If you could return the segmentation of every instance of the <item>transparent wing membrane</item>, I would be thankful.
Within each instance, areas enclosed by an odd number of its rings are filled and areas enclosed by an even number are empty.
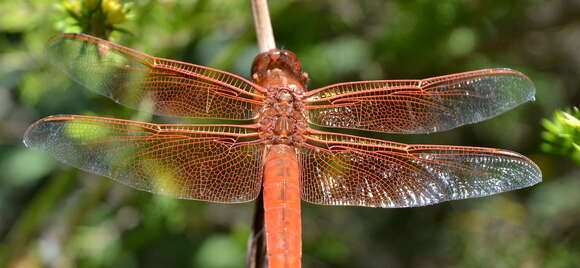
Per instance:
[[[272,142],[259,137],[268,136],[260,122],[250,125],[165,125],[90,116],[62,115],[44,118],[30,126],[24,136],[24,143],[29,147],[44,151],[60,161],[86,171],[105,176],[137,189],[179,198],[228,203],[251,201],[257,197],[262,187],[264,152]],[[498,149],[456,146],[430,145],[412,145],[315,130],[307,127],[296,148],[300,164],[302,200],[316,204],[379,207],[416,207],[452,200],[485,196],[530,186],[541,181],[541,171],[532,161],[517,153]],[[404,134],[431,133],[481,121],[499,114],[534,98],[535,88],[525,75],[511,69],[487,69],[419,80],[368,81],[341,83],[306,92],[303,101],[309,123],[326,127],[345,128]],[[94,37],[78,34],[65,34],[52,39],[46,47],[49,59],[82,85],[127,106],[161,115],[213,119],[256,120],[266,104],[265,89],[241,77],[211,68],[155,57]],[[279,120],[275,126],[281,128],[289,121]]]
[[[463,125],[482,121],[502,113],[520,104],[534,99],[535,89],[533,83],[522,73],[508,69],[486,69],[420,80],[364,81],[337,84],[311,91],[306,94],[305,105],[311,123],[327,127],[350,128],[394,133],[413,134],[428,133],[450,129]]]
[[[259,109],[262,105],[263,89],[249,81],[232,74],[206,67],[155,57],[91,36],[79,34],[66,34],[52,38],[47,47],[47,53],[51,62],[59,67],[76,81],[88,88],[129,107],[168,116],[245,120],[255,118]]]
[[[379,140],[319,131],[314,131],[307,137],[305,145],[299,149],[299,159],[302,170],[302,199],[315,204],[328,205],[345,205],[375,207],[417,207],[452,200],[480,197],[531,186],[541,181],[541,171],[532,161],[517,153],[498,149],[456,146],[422,145],[409,145]]]
[[[257,197],[261,187],[263,147],[254,128],[229,125],[162,125],[107,118],[71,115],[46,117],[31,126],[24,135],[24,143],[29,147],[43,151],[60,161],[89,172],[112,178],[119,182],[140,190],[168,195],[179,198],[229,203],[250,201]]]

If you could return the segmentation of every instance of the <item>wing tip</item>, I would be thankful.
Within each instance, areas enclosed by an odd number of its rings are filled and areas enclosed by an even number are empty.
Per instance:
[[[73,115],[63,114],[58,115],[53,115],[40,119],[33,123],[27,128],[23,134],[23,144],[28,148],[38,148],[39,140],[43,139],[42,133],[38,130],[43,126],[45,126],[43,123],[51,121],[71,120],[75,117]]]
[[[518,161],[520,166],[525,169],[528,176],[521,176],[522,178],[516,181],[522,182],[510,189],[506,189],[505,191],[510,191],[524,188],[532,186],[542,182],[542,172],[539,166],[533,161],[527,157],[519,153],[510,150],[502,149],[491,149],[496,150],[495,153],[510,157]]]
[[[530,163],[533,164],[534,171],[533,175],[530,179],[530,183],[522,188],[530,187],[531,186],[541,183],[543,180],[543,175],[541,170],[535,163],[530,160]]]
[[[39,126],[43,123],[45,118],[43,118],[33,123],[27,128],[23,134],[23,144],[28,148],[36,148],[38,143],[37,144],[38,138],[38,133],[37,131]]]
[[[519,102],[516,103],[515,106],[522,104],[529,101],[535,101],[535,97],[536,89],[534,82],[528,76],[521,72],[517,70],[509,68],[494,68],[493,71],[496,72],[507,73],[516,76],[520,78],[524,81],[525,85],[522,85],[518,88],[522,88],[522,97]]]
[[[484,69],[481,71],[488,71],[490,75],[502,74],[512,78],[509,84],[500,85],[501,92],[500,96],[507,97],[512,100],[505,102],[506,105],[491,112],[487,116],[483,117],[479,120],[472,122],[473,123],[483,121],[492,118],[512,109],[522,104],[535,101],[536,88],[534,82],[527,76],[523,73],[517,70],[509,68],[492,68],[488,69]]]

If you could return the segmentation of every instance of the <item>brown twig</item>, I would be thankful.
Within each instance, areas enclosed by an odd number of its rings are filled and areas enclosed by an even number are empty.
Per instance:
[[[251,3],[254,21],[256,31],[256,35],[260,52],[265,52],[272,49],[276,48],[273,32],[271,24],[270,17],[268,9],[267,0],[251,0]]]
[[[249,239],[248,246],[247,259],[246,264],[248,268],[259,268],[266,267],[267,262],[266,257],[266,245],[264,223],[264,217],[263,196],[261,192],[258,198],[257,197],[252,229]]]

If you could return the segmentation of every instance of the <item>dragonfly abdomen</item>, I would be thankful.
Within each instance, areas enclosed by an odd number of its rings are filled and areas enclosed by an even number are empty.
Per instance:
[[[276,268],[297,268],[301,266],[301,217],[300,204],[301,200],[300,195],[299,181],[300,175],[298,162],[294,148],[290,146],[282,144],[270,146],[266,159],[264,169],[264,186],[263,190],[264,198],[264,206],[266,241],[269,267]]]

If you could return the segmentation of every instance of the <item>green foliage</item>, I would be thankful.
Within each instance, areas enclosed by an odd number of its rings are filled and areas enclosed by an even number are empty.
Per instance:
[[[230,268],[240,267],[245,261],[245,249],[238,244],[229,236],[213,236],[204,241],[201,246],[197,256],[196,257],[195,262],[199,267],[216,268]]]
[[[580,70],[578,48],[572,37],[579,31],[578,8],[563,1],[512,0],[472,1],[439,0],[435,1],[317,0],[313,1],[270,0],[274,32],[279,47],[296,51],[311,79],[309,89],[344,81],[421,78],[490,67],[510,67],[526,73],[536,83],[538,99],[485,122],[431,135],[402,135],[380,136],[394,141],[428,144],[453,144],[503,148],[519,152],[533,159],[542,169],[545,181],[533,188],[480,199],[453,202],[422,208],[388,210],[342,207],[322,207],[303,203],[304,267],[576,267],[580,264],[580,169],[568,161],[540,151],[542,129],[539,123],[554,111],[579,104]],[[229,267],[235,262],[241,267],[254,204],[224,205],[171,199],[137,191],[109,180],[67,167],[26,149],[21,142],[26,127],[42,117],[55,114],[86,114],[136,120],[174,123],[175,118],[162,118],[133,111],[83,88],[45,61],[44,48],[49,37],[64,31],[86,31],[63,7],[55,8],[54,1],[30,0],[26,1],[0,1],[0,130],[0,267]],[[122,27],[133,34],[112,36],[118,43],[154,55],[218,68],[247,77],[253,57],[258,53],[248,0],[216,0],[164,1],[138,0],[131,6],[124,23],[111,25],[110,31]],[[68,8],[78,17],[83,15],[80,1],[78,8]],[[106,24],[101,13],[101,26]]]
[[[580,166],[580,110],[576,107],[562,111],[556,111],[553,115],[552,120],[543,119],[542,124],[545,130],[542,134],[544,141],[541,147],[543,151],[566,156],[574,160]]]

